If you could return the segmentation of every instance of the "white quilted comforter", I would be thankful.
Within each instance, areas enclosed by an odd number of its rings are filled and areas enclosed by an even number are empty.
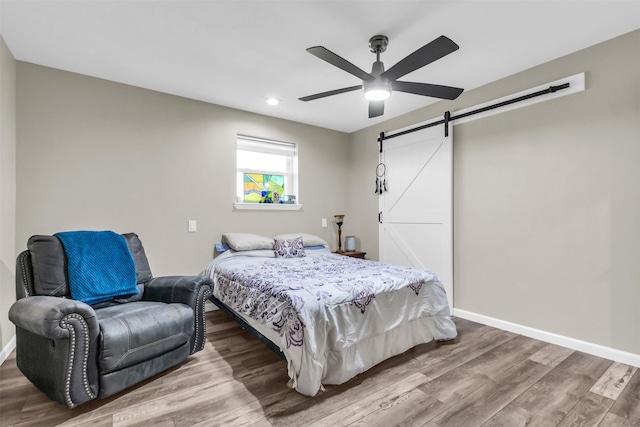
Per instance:
[[[308,250],[304,258],[275,258],[273,251],[226,251],[212,261],[205,272],[214,279],[214,296],[230,308],[252,321],[267,336],[274,337],[287,359],[291,386],[303,394],[313,396],[322,388],[322,384],[340,384],[380,362],[420,344],[436,339],[447,340],[455,338],[458,333],[449,315],[450,311],[444,289],[437,276],[432,272],[332,254],[327,250]]]

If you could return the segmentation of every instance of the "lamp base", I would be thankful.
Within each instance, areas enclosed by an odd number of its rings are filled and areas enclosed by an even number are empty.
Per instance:
[[[340,254],[344,253],[343,252],[341,248],[341,240],[342,242],[341,235],[341,227],[343,223],[343,221],[341,220],[336,222],[336,223],[338,226],[338,248],[336,252],[335,253]]]
[[[334,253],[339,254],[344,254],[342,253],[346,252],[341,249],[336,250]]]

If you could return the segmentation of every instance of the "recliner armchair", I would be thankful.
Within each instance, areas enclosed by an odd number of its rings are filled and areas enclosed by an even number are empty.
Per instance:
[[[138,294],[120,297],[92,305],[72,299],[69,284],[65,248],[56,236],[34,236],[29,239],[27,247],[17,258],[16,285],[17,300],[10,309],[9,318],[16,326],[16,358],[18,367],[27,378],[50,398],[72,408],[90,400],[109,396],[181,363],[191,354],[203,349],[206,340],[204,306],[212,291],[212,280],[205,276],[183,276],[153,277],[142,245],[136,233],[123,234],[134,262]]]

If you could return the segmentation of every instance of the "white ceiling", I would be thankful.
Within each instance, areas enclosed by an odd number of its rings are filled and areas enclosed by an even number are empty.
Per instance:
[[[298,101],[299,97],[329,90],[361,84],[357,78],[324,62],[304,50],[320,44],[368,72],[375,57],[368,49],[368,38],[377,34],[387,35],[391,42],[381,58],[387,68],[420,47],[441,35],[446,35],[460,46],[459,50],[406,76],[402,80],[462,87],[469,90],[600,42],[640,28],[640,0],[562,1],[389,1],[278,1],[96,0],[66,1],[0,0],[0,32],[16,59],[248,111],[347,132],[354,131],[436,102],[431,98],[397,92],[386,102],[384,117],[368,119],[367,103],[358,91],[308,102]],[[272,108],[263,101],[272,95],[282,100],[280,105]]]

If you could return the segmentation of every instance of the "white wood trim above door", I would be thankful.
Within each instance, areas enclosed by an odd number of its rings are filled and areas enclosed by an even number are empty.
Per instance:
[[[560,79],[496,99],[451,113],[452,117],[497,104],[546,89],[552,86],[558,86],[565,83],[569,83],[569,87],[559,91],[532,98],[462,118],[451,121],[450,125],[457,125],[488,117],[535,104],[555,99],[585,90],[585,73],[582,72],[577,74]],[[434,119],[429,122],[434,122]]]

